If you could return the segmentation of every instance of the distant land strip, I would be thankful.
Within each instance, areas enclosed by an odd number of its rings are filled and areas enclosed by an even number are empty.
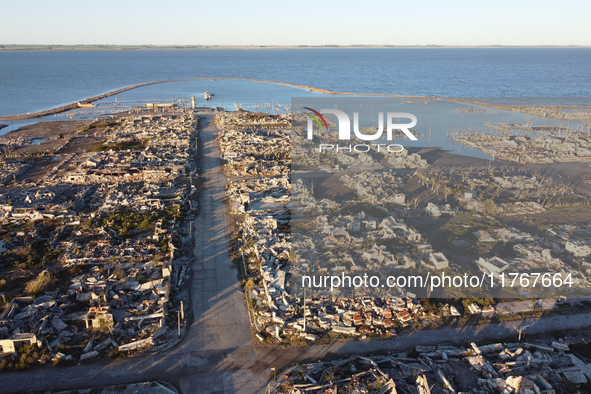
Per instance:
[[[373,97],[400,97],[409,98],[440,99],[449,100],[474,105],[502,110],[515,111],[523,112],[527,108],[531,107],[531,105],[509,105],[488,103],[458,98],[430,96],[403,95],[365,93],[339,92],[297,84],[283,82],[264,80],[240,78],[195,78],[193,79],[184,79],[166,80],[149,82],[133,85],[95,96],[66,105],[38,112],[0,117],[0,121],[15,120],[32,119],[55,114],[79,108],[78,103],[85,104],[89,104],[95,101],[117,94],[140,87],[154,84],[175,82],[209,80],[213,81],[220,80],[227,80],[269,83],[282,85],[304,89],[315,92],[330,95],[372,96]],[[590,106],[544,105],[538,107],[541,108],[545,107],[576,108],[591,108]]]
[[[585,45],[389,45],[385,44],[381,45],[365,45],[361,44],[357,45],[293,45],[107,45],[109,44],[81,45],[21,44],[0,44],[0,51],[63,51],[68,50],[87,51],[110,50],[253,50],[276,49],[319,49],[342,48],[346,49],[369,48],[373,48],[377,49],[384,48],[479,48],[588,48],[591,46]]]

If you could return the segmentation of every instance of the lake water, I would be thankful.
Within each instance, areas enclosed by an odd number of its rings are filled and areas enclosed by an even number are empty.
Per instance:
[[[463,97],[591,97],[591,48],[428,48],[354,49],[335,48],[331,49],[201,50],[78,51],[0,51],[0,116],[44,110],[131,85],[151,81],[194,78],[247,78],[286,82],[338,91],[361,93],[444,96]],[[183,95],[192,96],[191,91],[176,91],[165,86],[157,86],[154,91],[147,90],[154,98],[173,99]],[[250,94],[259,89],[268,89],[260,85],[252,85]],[[230,91],[225,100],[235,100]],[[286,89],[286,94],[297,93]]]
[[[458,97],[488,97],[487,101],[522,103],[554,103],[590,105],[591,89],[591,48],[492,48],[352,49],[327,49],[243,50],[150,50],[128,51],[0,51],[0,116],[41,111],[138,83],[163,80],[206,78],[246,78],[284,82],[343,92]],[[245,109],[271,112],[288,110],[292,97],[320,97],[324,95],[304,89],[269,83],[210,79],[195,81],[170,82],[142,87],[100,100],[96,110],[77,110],[76,118],[93,118],[98,113],[108,114],[125,106],[168,101],[197,99],[197,105],[219,106],[233,111],[235,104]],[[466,106],[458,103],[442,102],[426,106],[405,104],[401,98],[399,110],[414,113],[423,120],[418,130],[425,135],[432,131],[428,144],[480,157],[480,152],[470,152],[447,139],[447,131],[467,130],[485,122],[522,122],[532,117],[505,111],[486,116],[453,114],[454,109]],[[0,132],[2,134],[39,120],[3,121],[9,126]],[[212,100],[205,101],[202,94],[206,91],[214,93]],[[62,114],[42,120],[60,120],[66,117]],[[442,118],[441,113],[452,114],[452,118]],[[540,121],[545,124],[554,123],[549,119]]]

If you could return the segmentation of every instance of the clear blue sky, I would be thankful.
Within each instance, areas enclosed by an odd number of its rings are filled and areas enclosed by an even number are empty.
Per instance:
[[[139,0],[67,1],[28,0],[21,2],[3,0],[0,27],[0,44],[78,44],[231,45],[319,45],[334,44],[343,45],[360,44],[421,45],[591,45],[591,0],[554,1],[508,0],[492,1],[469,0],[411,1],[375,1],[371,2],[322,0],[310,1],[213,0],[169,1]]]

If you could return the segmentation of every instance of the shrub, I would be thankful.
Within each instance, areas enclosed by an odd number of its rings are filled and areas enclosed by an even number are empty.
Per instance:
[[[122,267],[117,267],[113,273],[114,277],[120,280],[125,276],[125,272],[123,268]]]
[[[49,289],[55,284],[55,280],[47,271],[43,271],[34,279],[30,281],[26,284],[25,288],[27,292],[35,297],[42,294],[45,291]]]
[[[22,346],[16,351],[20,354],[26,354],[30,352],[33,348],[33,346],[29,344],[26,344]]]
[[[113,328],[113,324],[112,320],[108,319],[106,316],[102,315],[103,316],[98,316],[96,319],[98,323],[97,327],[93,326],[93,329],[101,333],[109,333],[111,332]]]
[[[108,355],[109,357],[117,360],[122,359],[126,357],[126,353],[117,349],[113,349]]]
[[[245,284],[245,286],[244,286],[247,291],[254,287],[255,285],[253,278],[249,278]]]

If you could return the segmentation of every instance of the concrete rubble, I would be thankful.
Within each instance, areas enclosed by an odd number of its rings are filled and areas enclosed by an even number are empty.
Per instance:
[[[297,365],[280,372],[277,381],[270,381],[267,388],[269,393],[336,393],[340,392],[433,394],[450,393],[554,394],[568,387],[584,390],[591,376],[591,369],[572,351],[577,345],[560,338],[551,345],[544,343],[495,343],[482,346],[472,343],[466,348],[442,345],[434,346],[419,346],[405,353],[386,353],[388,355],[364,357],[357,356],[344,360]],[[587,341],[580,344],[588,349]]]
[[[230,177],[267,176],[276,176],[287,175],[289,171],[291,146],[288,131],[280,128],[273,129],[274,122],[268,123],[266,117],[253,124],[249,124],[250,129],[235,130],[231,128],[222,128],[227,125],[228,119],[233,119],[239,115],[217,115],[216,122],[223,131],[219,136],[218,140],[222,153],[222,157],[225,161],[225,172]],[[261,125],[265,128],[255,128]]]
[[[176,337],[175,332],[179,307],[177,295],[189,274],[190,243],[185,216],[198,210],[196,183],[198,179],[195,156],[197,147],[196,128],[198,119],[188,111],[172,114],[129,116],[120,118],[102,131],[106,142],[87,153],[69,154],[35,185],[13,185],[0,191],[0,231],[6,240],[2,246],[4,279],[20,285],[20,291],[30,292],[34,297],[15,298],[4,310],[0,319],[0,340],[28,333],[38,338],[39,346],[48,350],[54,359],[89,360],[104,354],[125,354],[166,344]],[[30,271],[38,272],[50,279],[40,288],[33,290]]]
[[[519,163],[541,163],[574,162],[578,161],[587,162],[591,160],[591,152],[589,148],[591,141],[591,133],[583,128],[574,130],[567,127],[557,126],[548,126],[532,127],[528,125],[504,125],[503,129],[496,126],[494,132],[482,133],[455,133],[453,139],[469,147],[479,149],[497,159],[511,161]]]
[[[411,290],[399,287],[369,295],[360,290],[349,294],[336,289],[327,295],[310,289],[305,301],[297,278],[310,273],[344,272],[350,274],[372,270],[382,276],[406,270],[439,272],[452,268],[452,261],[423,237],[420,230],[408,223],[419,212],[424,216],[427,212],[405,194],[405,184],[415,179],[429,186],[441,176],[430,169],[371,172],[362,169],[357,172],[344,172],[338,179],[354,193],[355,200],[388,207],[387,216],[380,218],[364,213],[342,214],[336,211],[343,204],[326,198],[315,198],[314,182],[298,179],[291,181],[285,172],[265,176],[261,171],[237,170],[236,163],[259,163],[270,147],[282,146],[298,135],[276,135],[266,122],[273,124],[274,118],[257,118],[258,126],[251,124],[229,130],[225,126],[227,121],[222,114],[217,122],[220,129],[220,145],[231,180],[226,191],[232,215],[238,228],[236,261],[247,275],[246,293],[251,309],[251,318],[257,340],[270,343],[287,342],[316,343],[342,337],[377,338],[393,337],[407,326],[417,327],[434,324],[441,319],[457,319],[463,316],[478,315],[486,318],[553,310],[559,305],[556,299],[542,299],[529,302],[500,302],[496,305],[469,303],[465,305],[452,301],[437,303],[438,307],[424,305]],[[528,233],[509,227],[486,232],[486,240],[502,240],[514,242],[519,257],[508,262],[508,266],[522,270],[535,269],[532,260],[544,264],[563,264],[562,260],[530,243],[537,238]],[[479,201],[479,177],[475,176],[469,192],[462,190],[461,200]],[[436,206],[439,215],[465,212],[463,206],[451,208],[447,205]],[[499,176],[494,179],[502,189],[510,189],[504,183],[507,177]],[[529,184],[531,177],[522,176],[508,181]],[[301,207],[306,215],[294,216],[294,206]],[[583,246],[575,246],[575,253],[585,253]],[[297,249],[300,255],[294,256],[291,249]],[[534,188],[524,188],[532,192],[542,192]],[[385,245],[393,244],[395,252]],[[268,147],[264,141],[272,141]]]

